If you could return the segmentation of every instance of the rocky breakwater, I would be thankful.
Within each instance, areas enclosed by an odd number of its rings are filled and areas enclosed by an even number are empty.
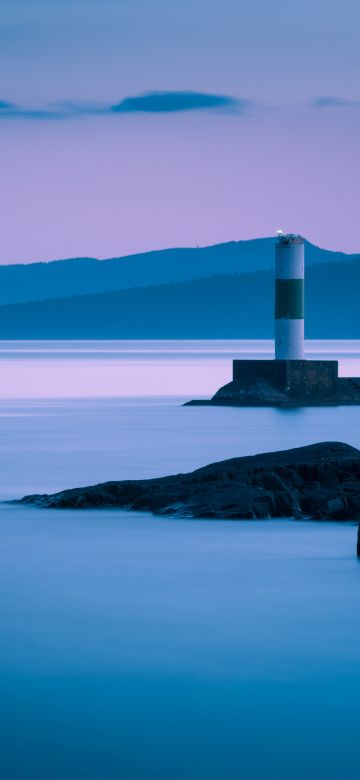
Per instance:
[[[69,489],[50,495],[31,495],[14,502],[47,508],[72,509],[107,507],[151,512],[155,514],[201,518],[228,519],[248,519],[282,517],[308,518],[339,521],[360,520],[360,451],[348,445],[335,442],[326,442],[289,450],[236,458],[211,464],[190,473],[144,480],[113,481],[92,486]]]

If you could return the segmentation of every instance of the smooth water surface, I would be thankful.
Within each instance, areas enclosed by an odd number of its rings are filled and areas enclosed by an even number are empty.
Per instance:
[[[114,511],[42,511],[2,505],[0,512],[0,777],[8,780],[183,780],[323,778],[358,778],[358,718],[360,695],[360,566],[355,556],[356,529],[353,525],[303,523],[292,521],[244,522],[191,521]],[[284,410],[182,407],[187,398],[210,395],[231,373],[230,359],[236,355],[266,357],[271,343],[199,342],[129,342],[25,343],[0,343],[1,499],[111,479],[146,477],[190,469],[221,458],[331,439],[342,440],[360,447],[360,408]],[[341,373],[360,374],[359,342],[309,344],[309,354],[341,358]]]

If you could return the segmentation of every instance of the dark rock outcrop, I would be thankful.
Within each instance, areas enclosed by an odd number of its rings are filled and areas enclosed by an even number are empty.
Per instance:
[[[93,486],[66,490],[52,495],[35,495],[27,496],[15,502],[49,508],[82,508],[115,507],[134,510],[149,511],[155,514],[222,519],[248,519],[282,517],[308,518],[332,520],[360,520],[360,451],[348,445],[334,442],[327,442],[284,451],[237,458],[212,464],[190,473],[145,480],[109,482]]]
[[[220,388],[210,400],[191,400],[184,405],[260,406],[283,407],[354,405],[360,405],[360,377],[338,377],[338,361],[316,360],[242,360],[233,360],[233,380]]]

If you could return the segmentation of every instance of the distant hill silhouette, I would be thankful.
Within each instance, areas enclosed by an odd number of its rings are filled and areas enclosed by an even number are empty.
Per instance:
[[[23,265],[0,266],[0,305],[10,303],[22,302],[69,296],[79,294],[96,293],[155,285],[161,283],[170,283],[236,273],[252,272],[273,269],[274,237],[248,241],[232,242],[201,248],[179,248],[156,251],[119,258],[99,261],[93,258],[81,258]],[[306,265],[344,261],[360,256],[350,256],[322,249],[307,243],[306,248]]]
[[[273,334],[273,271],[259,271],[255,273],[231,274],[183,282],[104,293],[0,306],[0,338],[19,339],[75,339],[200,338],[271,338]],[[360,338],[359,294],[360,284],[360,261],[343,261],[309,266],[306,275],[306,336],[312,338]]]

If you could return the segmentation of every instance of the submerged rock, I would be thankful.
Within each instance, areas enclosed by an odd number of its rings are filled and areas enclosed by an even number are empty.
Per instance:
[[[339,520],[360,520],[360,451],[348,445],[334,442],[326,442],[289,450],[236,458],[211,464],[189,473],[145,480],[112,481],[93,486],[70,489],[50,495],[31,495],[14,502],[48,508],[82,508],[113,507],[151,512],[160,515],[223,519],[245,519],[289,517]]]

